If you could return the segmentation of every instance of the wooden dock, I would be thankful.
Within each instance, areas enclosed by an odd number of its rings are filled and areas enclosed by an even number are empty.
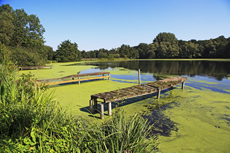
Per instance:
[[[110,78],[110,72],[96,72],[94,73],[87,73],[83,74],[71,75],[59,78],[47,79],[41,80],[37,80],[38,83],[44,83],[45,85],[49,85],[60,84],[65,83],[78,82],[79,85],[81,81],[91,80],[100,79]],[[83,77],[89,77],[87,78],[81,78]],[[98,75],[103,75],[101,76],[96,76]],[[94,77],[91,77],[92,76]],[[62,81],[59,81],[60,80]]]
[[[91,95],[91,98],[89,102],[90,108],[90,112],[94,114],[93,105],[96,112],[97,110],[97,99],[101,99],[105,102],[103,103],[100,103],[100,109],[101,119],[105,118],[104,117],[104,103],[106,103],[108,104],[108,115],[111,116],[112,114],[112,107],[111,102],[113,102],[125,99],[136,97],[144,95],[151,94],[156,92],[158,93],[157,96],[158,100],[160,97],[160,92],[165,89],[170,88],[171,88],[175,85],[182,83],[182,89],[184,89],[185,80],[186,82],[187,78],[185,77],[171,77],[173,78],[168,78],[161,80],[144,84],[143,84],[121,89],[108,92],[100,93],[93,95]]]
[[[52,65],[48,65],[50,66],[31,66],[23,67],[19,67],[19,70],[29,70],[36,69],[37,70],[43,68],[48,68],[52,69]]]

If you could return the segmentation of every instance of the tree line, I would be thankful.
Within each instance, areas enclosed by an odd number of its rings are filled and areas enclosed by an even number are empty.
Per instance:
[[[128,45],[122,44],[120,47],[109,50],[103,48],[98,50],[88,51],[82,51],[81,53],[83,58],[123,58],[140,59],[144,59],[167,58],[230,58],[230,37],[226,38],[223,36],[219,36],[218,38],[207,40],[197,40],[193,39],[188,41],[178,40],[173,33],[168,33],[164,32],[159,34],[153,39],[153,43],[149,44],[145,43],[141,43],[137,46],[131,47]]]
[[[79,51],[77,43],[66,40],[60,43],[56,51],[54,51],[52,47],[45,45],[44,46],[45,40],[43,36],[45,29],[40,22],[39,18],[33,14],[30,15],[26,13],[24,9],[17,9],[15,10],[8,4],[0,6],[0,60],[1,62],[3,57],[2,53],[5,46],[9,51],[9,56],[12,62],[13,62],[20,66],[24,66],[43,65],[52,60],[59,62],[65,62],[78,61],[82,58],[106,58],[111,59],[118,58],[141,59],[170,58],[230,58],[230,37],[226,39],[223,35],[217,38],[208,40],[197,40],[193,39],[188,41],[178,40],[173,33],[168,33],[164,32],[158,34],[151,44],[141,43],[137,46],[131,46],[123,44],[119,47],[108,50],[103,48],[98,50],[84,51],[86,50]]]

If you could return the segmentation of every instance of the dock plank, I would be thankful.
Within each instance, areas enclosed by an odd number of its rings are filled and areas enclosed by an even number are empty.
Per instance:
[[[149,94],[154,93],[158,91],[158,89],[163,90],[174,86],[178,84],[186,81],[188,79],[185,77],[172,77],[174,78],[169,78],[162,80],[157,81],[135,86],[124,88],[121,89],[108,92],[91,95],[91,99],[98,99],[96,98],[102,99],[107,103],[113,101],[117,101],[117,100],[130,98],[134,96],[136,97]],[[116,97],[118,98],[113,98]]]

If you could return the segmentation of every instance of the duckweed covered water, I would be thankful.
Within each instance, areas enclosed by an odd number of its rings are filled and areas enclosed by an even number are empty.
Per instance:
[[[214,78],[219,75],[215,73],[215,77],[209,77],[201,75],[189,77],[185,84],[185,89],[181,91],[181,85],[176,86],[171,90],[166,90],[162,92],[160,101],[156,99],[156,94],[154,94],[138,97],[122,101],[118,103],[113,103],[113,109],[118,106],[124,109],[129,117],[137,112],[140,113],[153,124],[154,127],[152,132],[159,135],[159,148],[161,152],[168,152],[172,153],[183,152],[229,152],[230,148],[230,80],[226,77],[219,81]],[[82,65],[76,65],[72,62],[73,66],[68,66],[70,63],[55,63],[52,70],[32,70],[36,77],[40,79],[52,78],[75,74],[74,72],[87,73],[101,71],[111,71],[111,79],[86,82],[80,84],[56,85],[49,88],[56,91],[55,96],[62,106],[66,107],[70,113],[77,116],[92,122],[96,122],[101,121],[98,114],[93,115],[89,113],[89,103],[90,95],[103,92],[114,90],[121,88],[132,86],[137,84],[137,71],[121,67],[104,69],[100,70],[96,66]],[[154,81],[158,78],[171,77],[169,73],[164,74],[160,73],[150,73],[146,72],[141,75],[142,82]],[[105,119],[109,118],[107,115],[107,107],[105,107]],[[27,73],[29,71],[22,71]]]

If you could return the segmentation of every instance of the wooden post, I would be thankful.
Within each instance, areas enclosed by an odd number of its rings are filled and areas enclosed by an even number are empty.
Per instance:
[[[103,76],[104,77],[104,73]],[[104,80],[104,78],[102,79]]]
[[[140,86],[141,82],[140,73],[140,69],[138,69],[138,83]]]
[[[90,112],[93,113],[93,102],[92,98],[89,102],[90,108]]]
[[[108,80],[110,80],[110,75],[108,73],[109,78],[108,76]]]
[[[182,82],[182,88],[180,89],[184,89],[185,82]]]
[[[94,99],[94,105],[95,113],[98,112],[97,109],[97,99]]]
[[[159,88],[156,90],[158,91],[157,95],[157,99],[160,99],[160,95],[161,89]]]
[[[111,116],[112,114],[112,106],[110,101],[108,104],[108,115]]]
[[[74,78],[71,79],[74,80]],[[73,83],[74,85],[74,82]]]
[[[100,115],[101,119],[104,119],[104,103],[100,103]]]
[[[80,84],[80,77],[78,77],[79,81],[78,79],[78,84]]]

